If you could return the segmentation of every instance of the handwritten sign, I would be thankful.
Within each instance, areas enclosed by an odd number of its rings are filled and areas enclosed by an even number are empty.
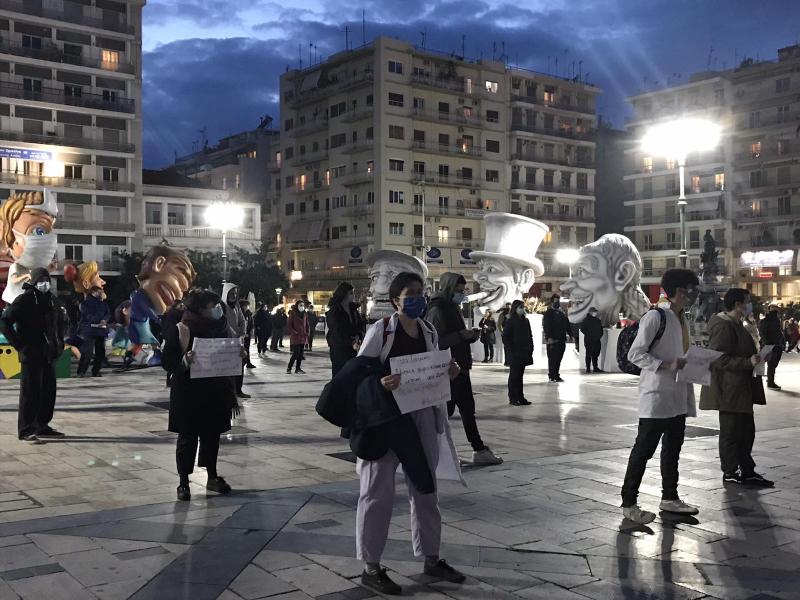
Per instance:
[[[712,350],[699,346],[691,346],[684,357],[687,361],[685,367],[677,372],[676,381],[681,382],[695,383],[706,386],[711,386],[711,364],[720,357],[724,353]]]
[[[761,362],[755,366],[754,371],[754,376],[762,376],[766,375],[766,364],[771,358],[773,354],[775,346],[773,345],[765,345],[758,353],[761,358]]]
[[[401,379],[399,387],[393,391],[393,395],[402,414],[404,414],[445,403],[450,400],[450,385],[448,372],[451,361],[451,354],[449,349],[442,351],[435,351],[390,358],[390,364],[391,374],[401,374]]]
[[[242,361],[241,354],[241,341],[237,338],[195,338],[192,349],[195,353],[195,357],[190,369],[190,379],[231,376],[237,376],[241,374]]]

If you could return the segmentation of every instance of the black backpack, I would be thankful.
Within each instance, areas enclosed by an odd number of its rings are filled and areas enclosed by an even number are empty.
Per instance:
[[[639,376],[641,373],[641,368],[631,362],[628,358],[629,351],[639,331],[639,322],[637,321],[623,329],[619,336],[617,348],[617,362],[621,371],[628,374]],[[654,308],[660,313],[660,325],[655,337],[649,346],[648,351],[652,350],[653,346],[661,339],[665,331],[667,321],[664,309],[660,308]]]

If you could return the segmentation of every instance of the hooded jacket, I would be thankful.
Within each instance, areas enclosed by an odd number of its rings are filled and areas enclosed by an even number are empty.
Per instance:
[[[463,276],[452,272],[444,272],[440,278],[440,289],[431,300],[425,317],[435,328],[438,334],[439,348],[443,350],[449,348],[453,359],[458,363],[462,370],[471,369],[472,363],[470,344],[477,340],[471,329],[467,329],[459,305],[452,301],[455,290]]]
[[[84,339],[92,337],[106,337],[108,330],[107,326],[100,326],[101,322],[109,322],[111,315],[108,304],[102,299],[89,295],[80,306],[80,318],[79,335]]]
[[[232,308],[228,303],[227,298],[231,290],[238,289],[238,285],[231,283],[225,283],[223,286],[221,299],[225,309],[225,314],[230,328],[236,333],[238,337],[244,337],[246,334],[246,320],[243,312],[238,303],[238,297]]]

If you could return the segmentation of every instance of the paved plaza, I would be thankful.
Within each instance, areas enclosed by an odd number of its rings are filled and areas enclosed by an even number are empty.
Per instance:
[[[219,471],[236,490],[228,497],[206,496],[204,471],[192,475],[192,502],[176,503],[175,437],[166,431],[168,394],[162,369],[107,375],[101,379],[61,380],[54,424],[69,437],[35,447],[16,440],[17,382],[0,381],[0,599],[202,599],[356,600],[377,597],[359,585],[360,563],[354,559],[355,508],[358,488],[347,446],[336,428],[318,418],[313,406],[330,370],[326,350],[310,352],[305,375],[286,375],[286,353],[255,361],[259,368],[247,375],[245,390],[253,394],[221,447]],[[619,490],[636,425],[636,378],[619,374],[580,375],[571,349],[565,358],[564,384],[548,384],[541,356],[525,376],[529,407],[509,407],[505,387],[506,372],[500,365],[476,365],[473,374],[482,437],[506,462],[494,467],[464,469],[469,488],[446,482],[439,487],[444,523],[442,556],[469,576],[462,586],[426,579],[411,552],[408,503],[400,484],[385,562],[406,596],[422,599],[701,599],[798,599],[800,591],[800,357],[785,358],[778,371],[784,392],[767,391],[768,406],[758,408],[755,456],[758,471],[776,481],[775,489],[761,490],[722,485],[717,456],[716,413],[704,413],[690,421],[681,460],[681,496],[702,508],[697,518],[674,518],[662,513],[650,526],[637,526],[621,517]],[[644,481],[640,503],[651,510],[661,497],[658,462],[653,460]],[[451,422],[461,456],[470,455],[458,417]]]

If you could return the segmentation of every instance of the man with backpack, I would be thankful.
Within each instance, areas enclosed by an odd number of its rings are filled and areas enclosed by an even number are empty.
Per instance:
[[[648,462],[661,441],[662,498],[659,509],[663,511],[687,515],[698,514],[698,509],[680,500],[677,492],[679,455],[683,444],[686,416],[696,417],[696,407],[693,384],[676,381],[676,373],[686,365],[685,355],[690,345],[688,328],[685,313],[699,284],[697,276],[689,269],[669,269],[662,276],[661,285],[670,303],[669,307],[648,311],[641,319],[637,333],[628,353],[628,360],[641,369],[639,386],[638,433],[629,459],[622,490],[622,505],[624,517],[640,524],[652,523],[656,515],[639,507],[637,501],[639,488]]]

